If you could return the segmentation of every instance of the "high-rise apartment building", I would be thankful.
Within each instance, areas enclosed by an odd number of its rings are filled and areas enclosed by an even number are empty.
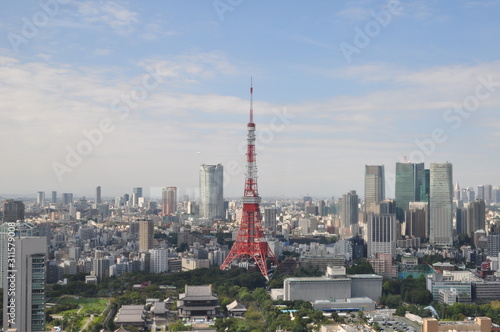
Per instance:
[[[453,193],[452,170],[452,163],[432,163],[430,169],[430,183],[429,240],[432,245],[443,246],[449,246],[453,245],[453,207],[452,203]]]
[[[153,273],[161,273],[168,272],[168,250],[166,249],[150,249],[149,252],[151,256],[150,257],[150,272]]]
[[[5,201],[4,200],[3,211],[3,221],[6,222],[13,222],[20,221],[24,220],[25,216],[25,206],[23,202],[21,201],[9,199]]]
[[[3,277],[3,304],[4,308],[3,313],[3,321],[4,331],[17,331],[21,332],[46,331],[45,326],[45,291],[46,265],[47,251],[46,238],[38,237],[14,237],[12,242],[9,242],[15,250],[4,253],[7,264],[2,271]]]
[[[167,187],[163,189],[162,194],[162,212],[164,216],[173,215],[174,215],[177,210],[177,187]]]
[[[154,222],[151,220],[140,220],[139,223],[139,250],[144,252],[148,251],[153,248],[154,234]]]
[[[341,219],[343,228],[350,229],[352,237],[358,235],[358,229],[359,207],[358,209],[359,200],[358,196],[355,190],[351,190],[351,191],[343,195],[341,203]]]
[[[374,207],[381,201],[385,200],[385,174],[383,165],[365,165],[365,201],[364,199],[365,206],[365,210],[367,213],[374,212]]]
[[[102,203],[101,190],[101,186],[97,186],[96,189],[96,202],[97,204],[101,204]]]
[[[223,182],[223,164],[209,165],[204,164],[200,166],[199,180],[200,190],[200,215],[205,218],[212,219],[217,219],[224,218]]]
[[[395,187],[396,209],[396,217],[399,222],[404,222],[405,211],[409,209],[409,202],[419,202],[426,199],[422,197],[422,193],[425,193],[425,176],[424,163],[404,163],[396,162],[396,180]]]
[[[368,239],[367,244],[368,248],[368,257],[375,257],[376,253],[389,254],[394,258],[396,257],[397,224],[396,218],[395,214],[380,214],[370,213],[368,216]]]

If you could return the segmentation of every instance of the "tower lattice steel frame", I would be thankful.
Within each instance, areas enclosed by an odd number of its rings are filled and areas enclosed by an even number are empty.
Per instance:
[[[255,148],[255,131],[256,127],[253,121],[253,87],[251,84],[250,91],[250,120],[247,126],[248,131],[247,138],[247,147],[246,176],[244,194],[242,199],[243,205],[242,217],[236,241],[233,245],[230,252],[221,266],[221,270],[227,269],[233,261],[249,260],[253,259],[259,268],[263,276],[268,280],[269,274],[267,263],[268,259],[278,266],[278,261],[274,254],[271,250],[265,238],[261,222],[261,216],[259,204],[261,200],[258,194],[257,183],[257,172]]]

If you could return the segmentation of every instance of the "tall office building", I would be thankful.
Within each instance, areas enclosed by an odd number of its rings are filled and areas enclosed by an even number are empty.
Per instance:
[[[167,187],[163,189],[162,194],[162,212],[164,216],[173,215],[174,215],[177,210],[177,187]]]
[[[143,197],[143,188],[141,187],[134,187],[133,190],[133,194],[136,194],[138,198],[139,197]]]
[[[73,203],[73,193],[63,193],[63,203],[64,205],[68,205],[72,203]]]
[[[460,187],[458,181],[457,181],[454,188],[454,195],[453,199],[458,201],[459,200],[461,199],[461,192]]]
[[[492,201],[492,189],[493,189],[492,185],[488,184],[484,185],[482,185],[478,186],[478,193],[477,198],[480,199],[485,199],[483,200],[487,203],[491,203]]]
[[[485,197],[485,190],[484,185],[478,185],[477,195],[477,199],[484,199]]]
[[[96,189],[96,202],[97,204],[101,204],[102,203],[101,190],[101,186],[97,186]]]
[[[38,230],[36,226],[30,223],[24,222],[8,221],[10,222],[4,222],[0,227],[0,271],[3,271],[4,271],[6,263],[5,257],[5,253],[7,246],[7,242],[9,237],[32,237],[38,235]],[[3,288],[4,280],[4,273],[2,272],[0,275],[0,284]]]
[[[500,187],[496,186],[492,188],[492,202],[496,204],[500,203]]]
[[[45,193],[44,191],[41,191],[37,192],[37,204],[41,206],[43,206],[45,203]]]
[[[452,202],[453,194],[452,171],[452,163],[432,163],[430,169],[430,187],[429,236],[430,244],[440,246],[449,246],[453,245],[453,207]]]
[[[500,235],[498,234],[491,234],[487,236],[488,241],[487,242],[487,252],[488,256],[497,257],[499,257],[498,256],[500,252]]]
[[[350,192],[343,195],[341,203],[341,217],[342,225],[345,229],[349,228],[352,236],[358,235],[358,223],[359,211],[358,207],[359,199],[357,194],[355,190],[351,190]]]
[[[456,227],[456,234],[458,235],[463,234],[467,234],[467,209],[464,207],[457,207],[455,211]]]
[[[425,192],[425,176],[424,163],[402,163],[396,162],[396,180],[395,187],[396,209],[396,217],[399,222],[404,222],[405,211],[409,209],[409,202],[419,202],[426,199],[421,197],[423,192]]]
[[[276,208],[272,207],[268,208],[264,208],[264,218],[263,222],[265,231],[268,231],[275,235],[276,231],[277,217],[277,212]]]
[[[154,222],[151,220],[140,220],[139,223],[139,250],[144,252],[148,251],[153,248],[154,234]]]
[[[3,303],[4,307],[3,314],[3,321],[4,331],[16,331],[20,332],[45,331],[45,286],[47,250],[46,238],[38,237],[15,237],[13,241],[11,242],[16,251],[5,252],[6,268],[2,271],[3,277]]]
[[[428,238],[428,222],[427,224],[428,216],[428,202],[409,202],[409,210],[405,211],[406,235],[413,237]]]
[[[385,174],[383,165],[365,165],[365,213],[374,212],[374,209],[377,204],[385,199]]]
[[[3,221],[6,222],[15,222],[20,220],[24,220],[25,210],[25,206],[23,202],[15,200],[9,199],[5,201],[4,200],[3,211]]]
[[[55,204],[57,203],[57,191],[52,191],[51,196],[51,202]]]
[[[133,206],[135,207],[139,205],[139,198],[143,197],[143,191],[142,187],[134,187],[133,190],[132,196],[132,200],[131,204],[128,205]]]
[[[368,239],[367,243],[368,249],[368,257],[375,257],[376,253],[391,254],[394,259],[396,256],[397,224],[397,223],[395,214],[380,214],[370,213],[368,216]]]
[[[204,164],[200,166],[199,180],[200,190],[200,215],[205,218],[211,219],[218,218],[224,218],[223,182],[223,164],[209,165]]]
[[[476,201],[468,203],[467,208],[467,221],[466,226],[467,224],[466,231],[468,236],[472,239],[475,232],[479,230],[485,230],[486,210],[485,201],[482,199],[477,199]]]
[[[471,202],[475,201],[476,197],[476,194],[473,188],[472,187],[469,187],[461,189],[461,200],[465,203]]]

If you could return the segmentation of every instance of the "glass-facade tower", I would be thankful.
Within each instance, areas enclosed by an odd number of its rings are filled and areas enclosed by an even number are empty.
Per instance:
[[[223,164],[211,165],[204,164],[200,166],[199,180],[200,188],[200,215],[205,218],[211,219],[218,218],[224,218],[223,182]]]
[[[399,222],[403,222],[405,219],[405,213],[409,208],[409,202],[416,202],[425,201],[425,197],[421,197],[423,190],[425,193],[425,176],[424,163],[402,163],[396,162],[396,182],[395,187],[396,209],[396,217]]]
[[[374,212],[375,205],[384,200],[385,198],[385,184],[384,165],[365,165],[365,212]]]
[[[434,163],[430,165],[430,185],[429,230],[429,240],[431,244],[439,246],[449,246],[453,245],[453,207],[452,203],[453,195],[452,170],[452,163]]]

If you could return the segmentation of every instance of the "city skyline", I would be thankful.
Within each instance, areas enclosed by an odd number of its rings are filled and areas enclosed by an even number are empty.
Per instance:
[[[339,196],[351,190],[364,195],[364,165],[385,165],[386,197],[394,197],[394,165],[406,155],[411,163],[451,162],[454,166],[454,182],[473,187],[484,184],[500,185],[495,166],[499,158],[492,153],[499,147],[500,61],[496,56],[500,47],[494,42],[500,27],[494,15],[500,5],[497,1],[447,3],[415,1],[355,1],[344,3],[320,1],[313,6],[278,2],[265,4],[242,1],[221,9],[210,2],[198,5],[187,3],[70,2],[52,0],[52,7],[15,3],[0,14],[0,83],[1,140],[6,143],[0,148],[4,161],[0,193],[7,195],[34,195],[39,191],[50,191],[81,193],[91,198],[99,184],[105,197],[121,195],[137,184],[145,188],[145,196],[168,185],[176,185],[181,195],[198,188],[198,169],[201,164],[223,164],[226,174],[224,192],[227,197],[241,197],[244,177],[244,137],[250,76],[254,78],[260,189],[262,197]]]

